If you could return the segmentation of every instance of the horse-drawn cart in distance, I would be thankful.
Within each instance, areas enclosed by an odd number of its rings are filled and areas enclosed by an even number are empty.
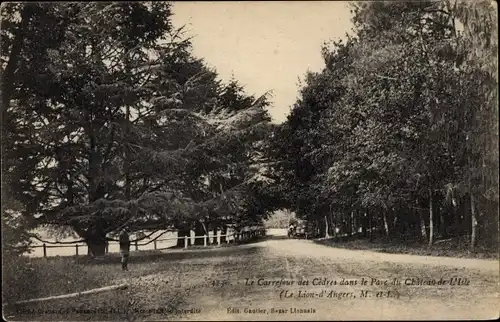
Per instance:
[[[307,220],[297,219],[293,220],[292,219],[289,223],[288,234],[288,238],[297,238],[301,239],[302,238],[307,239],[312,236],[311,226]]]

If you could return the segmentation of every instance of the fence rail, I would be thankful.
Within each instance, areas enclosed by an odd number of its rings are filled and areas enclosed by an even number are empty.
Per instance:
[[[223,234],[217,235],[187,236],[173,237],[157,239],[141,243],[137,241],[131,244],[134,246],[135,251],[139,251],[141,246],[146,246],[152,243],[154,250],[159,250],[171,248],[172,246],[162,248],[158,247],[161,242],[170,241],[174,241],[183,240],[184,249],[187,249],[191,246],[201,246],[193,242],[191,245],[190,241],[203,238],[203,247],[212,246],[216,243],[210,243],[209,239],[216,239],[217,246],[221,246],[222,242],[221,240],[225,238],[225,243],[227,244],[238,241],[246,241],[258,237],[265,236],[265,230],[254,230],[252,231],[245,231],[222,235]],[[44,243],[41,245],[32,246],[31,248],[43,248],[43,257],[48,257],[48,249],[53,248],[74,248],[75,251],[74,255],[85,255],[80,253],[81,248],[88,246],[83,243],[71,245],[48,245]],[[110,254],[109,248],[109,244],[107,242],[105,252]]]

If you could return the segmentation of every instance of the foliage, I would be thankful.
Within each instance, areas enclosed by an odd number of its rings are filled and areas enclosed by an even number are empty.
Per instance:
[[[285,229],[286,229],[291,218],[293,218],[293,214],[287,211],[275,211],[269,218],[265,223],[266,227],[266,228]]]
[[[360,229],[365,235],[378,231],[397,238],[428,238],[431,244],[435,235],[439,236],[472,234],[471,247],[475,244],[476,234],[486,244],[495,245],[497,233],[491,234],[498,218],[494,206],[498,207],[498,162],[498,137],[497,80],[493,75],[497,46],[495,42],[494,14],[490,13],[488,3],[422,1],[399,3],[378,1],[352,3],[354,34],[344,42],[340,41],[325,45],[322,52],[326,67],[320,72],[307,74],[301,95],[286,122],[279,127],[273,144],[277,153],[271,156],[276,162],[273,171],[281,179],[277,181],[288,208],[297,211],[298,216],[316,220],[326,236],[340,228],[343,233],[354,234]]]
[[[267,132],[267,124],[270,120],[265,109],[269,104],[268,94],[258,97],[247,95],[235,79],[224,85],[217,78],[217,73],[191,54],[191,43],[170,22],[171,12],[170,3],[144,2],[140,3],[120,3],[8,4],[2,7],[2,61],[2,101],[3,132],[6,138],[2,155],[11,163],[4,169],[12,178],[10,185],[14,199],[23,204],[22,215],[34,225],[47,224],[69,227],[88,243],[97,244],[102,252],[107,234],[127,225],[132,229],[180,227],[203,220],[211,202],[222,203],[236,186],[242,186],[254,175],[252,154]]]

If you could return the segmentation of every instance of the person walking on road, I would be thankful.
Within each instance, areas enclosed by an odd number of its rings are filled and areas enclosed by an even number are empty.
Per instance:
[[[128,271],[128,262],[130,251],[130,240],[128,232],[126,228],[123,228],[119,236],[119,244],[120,248],[121,260],[122,270],[124,271]]]

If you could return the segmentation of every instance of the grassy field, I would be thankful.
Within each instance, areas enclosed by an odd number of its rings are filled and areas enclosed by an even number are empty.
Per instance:
[[[23,257],[4,265],[3,293],[4,303],[83,291],[96,288],[125,283],[130,284],[128,290],[121,290],[69,299],[60,299],[38,304],[27,304],[7,307],[4,316],[7,320],[121,320],[167,319],[171,316],[181,314],[182,305],[190,293],[201,287],[210,287],[210,281],[215,278],[219,280],[230,271],[245,270],[237,260],[246,256],[248,251],[235,244],[218,247],[195,248],[188,250],[175,250],[167,252],[155,251],[143,251],[133,252],[130,261],[130,271],[126,272],[121,271],[119,254],[109,254],[99,259],[92,259],[86,256],[72,256],[41,258]]]
[[[9,265],[4,264],[3,292],[4,302],[8,302],[77,292],[112,285],[126,273],[128,279],[132,279],[155,272],[161,271],[163,268],[160,262],[156,258],[162,255],[151,252],[141,252],[134,255],[135,266],[131,272],[121,272],[120,259],[117,254],[110,254],[99,260],[93,260],[82,256],[78,257],[74,256],[45,258],[22,258]],[[8,320],[68,320],[77,320],[100,319],[127,320],[133,307],[135,289],[132,287],[127,290],[121,290],[73,299],[56,300],[42,303],[8,307],[4,315]],[[164,306],[175,305],[175,299],[169,296],[169,301]],[[109,311],[110,312],[94,312],[97,308]]]

